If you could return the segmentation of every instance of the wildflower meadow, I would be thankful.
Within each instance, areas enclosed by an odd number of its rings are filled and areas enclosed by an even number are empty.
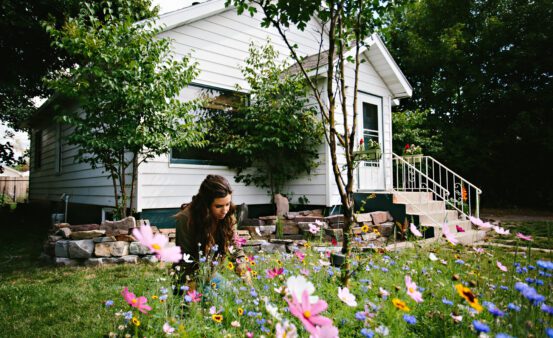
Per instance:
[[[170,264],[160,263],[165,268],[155,283],[127,285],[108,299],[102,299],[102,316],[113,324],[108,336],[255,337],[452,337],[490,336],[495,337],[553,337],[553,264],[550,254],[530,251],[533,237],[522,233],[511,234],[509,230],[493,226],[478,219],[472,219],[475,226],[490,230],[493,235],[512,238],[517,244],[514,251],[492,246],[484,248],[460,246],[449,236],[430,245],[418,244],[420,232],[412,225],[410,239],[415,242],[415,248],[396,252],[377,250],[353,253],[353,277],[349,286],[340,285],[340,268],[332,266],[329,260],[330,252],[307,244],[295,252],[270,254],[258,253],[248,255],[246,259],[252,279],[250,286],[233,272],[235,265],[228,260],[221,264],[207,255],[200,259],[200,272],[215,269],[219,272],[216,278],[195,290],[175,284]],[[174,248],[168,256],[164,249],[165,239],[151,236],[147,229],[140,229],[145,244],[163,260],[174,260]]]

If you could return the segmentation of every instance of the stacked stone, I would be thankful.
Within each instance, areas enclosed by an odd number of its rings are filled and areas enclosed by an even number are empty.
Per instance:
[[[132,230],[136,227],[137,223],[134,217],[128,217],[119,221],[105,221],[100,224],[71,225],[67,223],[59,223],[54,225],[54,235],[50,235],[45,245],[45,252],[56,265],[85,265],[89,266],[118,263],[136,263],[140,260],[152,262],[157,262],[156,258],[147,247],[140,244],[132,235]],[[149,225],[149,220],[138,220],[138,225]],[[159,232],[156,227],[152,226],[153,233]],[[170,239],[174,237],[174,229],[172,229],[173,236],[168,233]]]

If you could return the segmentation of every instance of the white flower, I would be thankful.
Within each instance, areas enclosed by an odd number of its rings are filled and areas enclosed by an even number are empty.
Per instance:
[[[330,266],[330,262],[327,260],[319,260],[320,267],[321,266]]]
[[[183,256],[183,261],[186,263],[191,263],[194,262],[190,259],[191,255],[186,253],[184,253]]]
[[[351,307],[353,307],[357,306],[357,301],[356,303],[355,295],[351,294],[348,288],[346,287],[342,288],[338,286],[338,298],[344,302],[346,304]]]
[[[430,253],[429,255],[429,259],[432,261],[437,261],[438,259],[438,258],[434,253]]]
[[[424,236],[422,234],[416,227],[412,222],[410,225],[410,230],[416,237],[420,237]]]
[[[235,327],[239,327],[241,326],[239,322],[237,321],[233,321],[231,324],[231,326]]]
[[[297,332],[297,330],[294,324],[287,322],[289,321],[284,321],[283,324],[279,323],[276,324],[276,338],[296,338],[298,337]]]
[[[381,325],[375,329],[375,332],[383,336],[388,336],[389,334],[389,330],[386,326],[382,325]]]
[[[389,292],[381,287],[379,287],[379,293],[382,297],[386,297],[389,296]]]
[[[166,334],[170,335],[171,334],[175,331],[175,328],[171,327],[167,321],[163,326],[163,330]]]
[[[494,231],[498,234],[503,235],[508,235],[510,234],[510,230],[507,230],[501,227],[497,226],[493,226]]]
[[[463,318],[462,316],[458,315],[457,316],[452,313],[450,315],[456,323],[457,322],[461,322]]]
[[[302,295],[305,289],[308,293],[310,295],[309,300],[311,304],[317,303],[319,300],[319,296],[313,296],[315,289],[313,283],[307,281],[305,277],[300,275],[301,276],[292,276],[287,279],[286,284],[287,289],[289,294],[294,296],[297,301],[302,302]]]

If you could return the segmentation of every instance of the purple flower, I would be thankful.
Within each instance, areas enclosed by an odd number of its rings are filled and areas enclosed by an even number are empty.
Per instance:
[[[415,316],[404,314],[403,317],[404,321],[411,325],[416,324],[417,320],[416,320]]]
[[[486,333],[490,331],[490,330],[489,326],[483,323],[476,320],[475,319],[472,323],[474,328],[477,332],[482,332]]]
[[[373,338],[375,333],[371,330],[367,328],[363,328],[361,331],[362,336],[366,338]]]
[[[459,259],[458,259],[454,262],[461,265],[464,265],[465,263],[463,260]]]
[[[538,267],[548,270],[553,270],[553,262],[549,261],[538,260],[536,263]]]
[[[553,315],[553,306],[549,306],[544,303],[543,303],[540,308],[542,311],[551,315]]]
[[[510,289],[506,286],[502,285],[501,284],[500,289],[504,290],[508,290]]]
[[[517,311],[515,312],[520,312],[521,308],[521,307],[513,303],[509,303],[507,307],[512,310]]]
[[[111,307],[114,303],[113,300],[108,300],[104,303],[106,308],[107,308]]]
[[[549,338],[553,338],[553,328],[546,328],[546,334]]]
[[[364,321],[366,318],[366,313],[364,311],[360,311],[355,314],[355,318],[359,320]]]
[[[444,297],[442,299],[442,303],[447,305],[451,305],[449,306],[453,305],[453,302]]]

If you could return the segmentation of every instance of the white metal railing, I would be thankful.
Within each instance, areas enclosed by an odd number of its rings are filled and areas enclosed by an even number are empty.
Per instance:
[[[466,217],[471,216],[479,217],[480,197],[482,190],[441,163],[430,156],[425,156],[419,155],[402,157],[393,153],[394,183],[394,189],[400,191],[431,191],[435,197],[444,201],[450,207],[456,210]]]

